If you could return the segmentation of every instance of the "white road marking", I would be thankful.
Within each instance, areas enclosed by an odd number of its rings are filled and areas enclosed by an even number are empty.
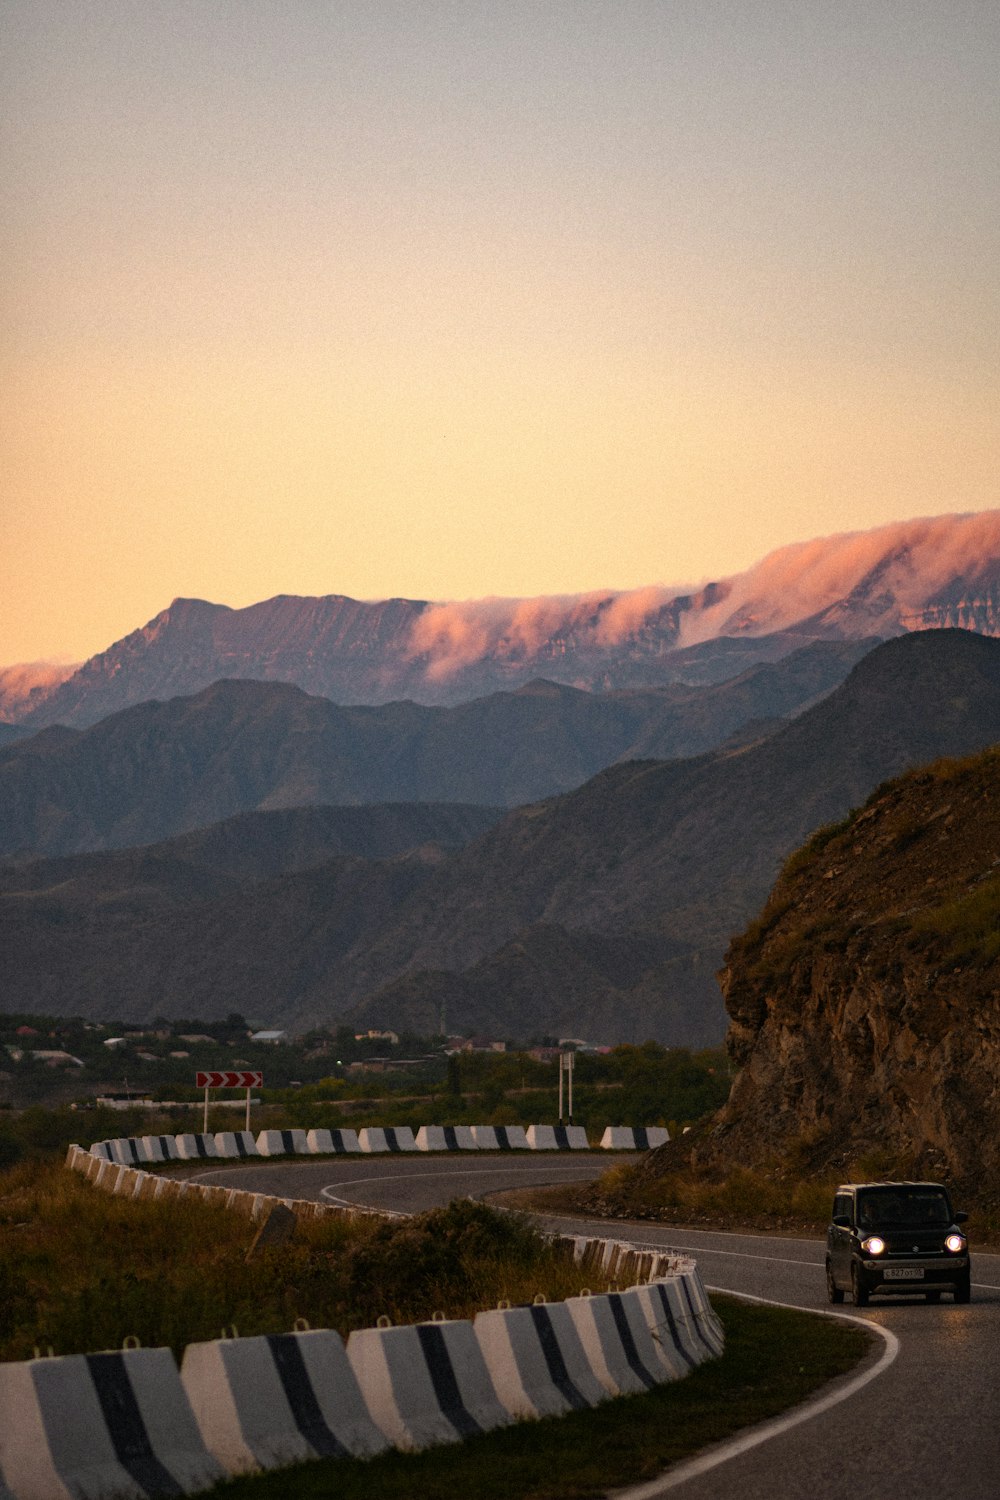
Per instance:
[[[833,1318],[859,1325],[883,1339],[885,1347],[878,1361],[863,1372],[835,1390],[806,1403],[764,1425],[726,1442],[703,1455],[681,1463],[659,1478],[635,1487],[609,1492],[609,1500],[654,1500],[685,1483],[827,1411],[854,1395],[891,1366],[900,1351],[900,1342],[891,1331],[874,1322],[848,1314],[809,1309],[731,1291],[727,1288],[706,1287],[707,1291],[718,1291],[750,1302],[808,1312],[816,1316]]]

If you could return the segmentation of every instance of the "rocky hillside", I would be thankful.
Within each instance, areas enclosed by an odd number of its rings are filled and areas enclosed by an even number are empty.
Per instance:
[[[301,1028],[347,1014],[417,1031],[444,1008],[451,1026],[516,1034],[554,1032],[613,1041],[656,1039],[681,1045],[720,1041],[726,1018],[715,978],[728,940],[761,908],[783,859],[816,828],[863,802],[880,781],[941,754],[966,754],[1000,742],[1000,642],[957,630],[903,636],[871,652],[833,694],[764,742],[683,761],[641,761],[611,767],[572,793],[515,810],[457,852],[432,860],[337,860],[238,891],[193,897],[181,912],[142,905],[142,882],[115,901],[73,903],[60,880],[29,894],[10,885],[0,907],[9,962],[5,991],[9,1008],[136,1018],[155,1013],[219,1015],[238,1008],[241,988],[262,998],[274,1023]]]
[[[759,918],[728,949],[722,984],[731,1021],[727,1043],[738,1074],[730,1099],[701,1152],[702,1160],[757,1161],[795,1149],[815,1169],[844,1170],[848,1163],[867,1158],[873,1171],[943,1175],[959,1184],[1000,1191],[1000,749],[970,759],[941,761],[880,787],[857,813],[819,832],[788,862]]]
[[[192,697],[137,705],[83,731],[54,726],[0,752],[0,855],[25,850],[54,854],[156,842],[244,811],[316,804],[447,802],[511,806],[569,790],[619,758],[693,756],[737,736],[758,739],[835,687],[869,644],[817,642],[774,664],[757,665],[722,685],[592,693],[544,681],[447,709],[403,702],[377,707],[342,707],[285,683],[222,681]]]
[[[829,537],[780,549],[746,571],[686,593],[655,586],[625,593],[606,591],[574,597],[444,603],[399,599],[368,603],[337,595],[307,598],[282,595],[239,610],[197,599],[177,599],[150,622],[86,662],[66,680],[25,701],[20,712],[35,728],[54,723],[85,726],[137,702],[197,693],[216,680],[235,677],[287,682],[340,703],[383,703],[409,696],[423,703],[456,703],[523,685],[538,676],[591,690],[713,681],[730,656],[742,667],[776,658],[814,640],[885,638],[924,628],[962,627],[988,634],[1000,633],[1000,511],[899,522],[870,532]]]

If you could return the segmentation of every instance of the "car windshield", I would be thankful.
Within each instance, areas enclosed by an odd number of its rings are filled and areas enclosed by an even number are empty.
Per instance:
[[[858,1218],[861,1225],[872,1228],[895,1225],[911,1227],[947,1225],[952,1219],[947,1195],[941,1189],[903,1188],[871,1189],[859,1196]]]

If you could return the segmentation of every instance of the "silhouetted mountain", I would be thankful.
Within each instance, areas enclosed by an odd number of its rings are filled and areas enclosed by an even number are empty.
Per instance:
[[[35,727],[58,722],[85,726],[138,702],[197,693],[221,677],[284,681],[341,703],[384,703],[407,697],[426,703],[455,703],[524,685],[537,676],[592,690],[716,681],[758,661],[771,661],[813,640],[884,638],[915,629],[959,626],[992,635],[1000,633],[1000,511],[910,521],[778,549],[746,572],[685,594],[655,586],[626,593],[607,591],[567,599],[487,600],[442,604],[396,599],[370,604],[336,595],[313,598],[281,596],[238,610],[200,600],[178,599],[143,627],[83,664],[67,681],[38,687],[19,712]]]
[[[221,1015],[242,1007],[298,1028],[351,1013],[401,1026],[422,1025],[445,1005],[450,1028],[578,1035],[600,1025],[605,1041],[655,1037],[676,1043],[718,1040],[725,1024],[721,998],[710,982],[730,933],[741,929],[762,903],[782,859],[819,825],[841,816],[887,777],[943,754],[966,754],[1000,740],[1000,643],[966,632],[941,630],[896,639],[872,651],[831,695],[771,738],[743,749],[672,762],[633,762],[612,767],[569,794],[511,812],[487,832],[451,856],[365,860],[349,857],[161,909],[141,895],[74,905],[58,880],[43,890],[18,888],[15,870],[0,905],[9,961],[8,1008],[141,1019],[156,1013]]]
[[[725,740],[753,720],[756,734],[766,732],[758,717],[791,715],[840,681],[867,643],[816,643],[775,664],[759,666],[720,686],[593,694],[544,681],[451,708],[423,707],[408,701],[376,707],[342,708],[283,683],[221,682],[192,697],[138,705],[83,731],[54,726],[0,752],[0,854],[29,849],[46,854],[152,843],[252,808],[270,809],[314,803],[449,802],[512,805],[567,790],[622,756],[695,754]]]

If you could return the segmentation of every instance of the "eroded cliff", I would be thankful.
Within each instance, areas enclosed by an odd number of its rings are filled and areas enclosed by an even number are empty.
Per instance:
[[[1000,1191],[1000,749],[964,761],[943,761],[880,787],[859,812],[817,834],[788,862],[759,918],[729,948],[720,978],[731,1022],[727,1043],[737,1075],[729,1101],[695,1151],[701,1162],[757,1162],[789,1155],[816,1170],[845,1170],[863,1160],[871,1171],[946,1174],[957,1183]]]

